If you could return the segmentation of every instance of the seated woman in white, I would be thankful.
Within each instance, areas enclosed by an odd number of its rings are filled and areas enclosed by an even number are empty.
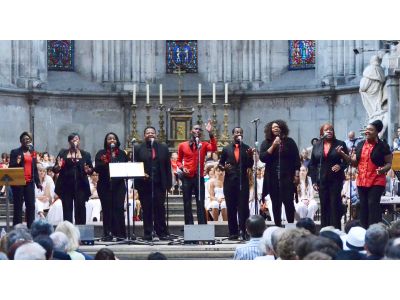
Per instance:
[[[129,214],[130,220],[139,221],[140,221],[140,214],[141,206],[139,197],[137,189],[133,190],[133,182],[130,178],[128,181],[129,195]],[[126,199],[125,201],[125,213],[126,211]],[[125,221],[126,219],[126,212],[125,214]]]
[[[307,218],[314,219],[315,214],[318,209],[318,205],[314,198],[314,190],[312,184],[311,178],[307,175],[308,171],[305,166],[301,166],[300,171],[300,182],[297,188],[298,199],[299,199],[298,203],[295,202],[295,206],[296,212],[300,218]]]
[[[209,193],[210,191],[210,200],[207,209],[211,209],[212,216],[214,221],[218,221],[219,213],[221,211],[222,220],[227,222],[227,212],[225,198],[223,190],[224,170],[218,165],[215,169],[215,178],[210,180]]]
[[[48,210],[47,217],[46,217],[48,222],[53,225],[57,225],[59,222],[63,221],[63,215],[62,202],[58,198],[54,191],[55,185],[51,177],[47,175],[46,170],[42,164],[37,165],[39,175],[39,179],[42,186],[42,190],[38,189],[35,185],[35,195],[36,201],[35,203],[36,219],[41,218],[45,218],[44,213],[45,210]]]
[[[206,216],[208,222],[209,220],[209,211],[211,211],[210,204],[210,183],[213,179],[215,174],[215,168],[214,164],[210,164],[206,166],[204,179],[205,183],[205,201],[204,206],[205,204]],[[207,177],[207,181],[206,179]]]
[[[91,193],[91,195],[89,199],[86,203],[86,223],[95,222],[99,222],[100,220],[100,214],[102,209],[101,204],[97,191],[98,174],[94,172],[90,177],[89,175],[89,181]]]

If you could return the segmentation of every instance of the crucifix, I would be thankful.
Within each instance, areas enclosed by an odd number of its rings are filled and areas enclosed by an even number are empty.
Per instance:
[[[182,74],[183,74],[186,72],[181,70],[181,66],[179,64],[178,66],[178,70],[174,72],[178,75],[178,108],[182,108],[183,107],[182,103]]]

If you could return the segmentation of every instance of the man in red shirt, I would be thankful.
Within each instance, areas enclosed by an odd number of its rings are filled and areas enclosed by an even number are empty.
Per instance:
[[[198,224],[206,224],[205,206],[204,203],[205,199],[204,174],[204,164],[206,153],[209,151],[213,152],[217,150],[217,141],[212,132],[212,127],[210,119],[206,126],[210,138],[210,142],[201,141],[202,131],[201,125],[194,125],[191,131],[191,139],[178,145],[178,156],[177,165],[182,175],[183,198],[184,206],[184,212],[185,224],[194,224],[192,210],[192,194],[194,193],[196,198],[197,216]],[[200,200],[199,197],[199,180],[200,182]]]

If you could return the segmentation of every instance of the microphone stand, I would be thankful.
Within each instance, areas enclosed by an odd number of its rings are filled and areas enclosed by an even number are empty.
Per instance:
[[[202,145],[200,141],[197,144],[196,142],[198,153],[198,162],[197,166],[198,192],[198,203],[196,203],[196,206],[197,212],[204,211],[204,207],[203,206],[200,210],[198,206],[200,203],[201,205],[201,190],[200,188],[201,176],[200,172],[201,174],[200,154]],[[199,225],[199,218],[198,220],[197,219]],[[200,217],[199,215],[198,217]]]
[[[260,120],[259,118],[253,121],[255,128],[255,140],[254,138],[255,151],[253,155],[254,155],[254,169],[253,173],[254,181],[254,191],[255,211],[255,215],[259,215],[258,202],[257,182],[257,173],[258,161],[257,157],[258,149],[258,128]]]
[[[151,174],[150,178],[151,182],[151,197],[152,215],[152,225],[153,229],[151,234],[152,238],[152,240],[155,236],[155,210],[154,203],[155,205],[154,196],[154,174],[153,163],[154,165],[153,158],[153,151],[155,151],[153,145],[154,141],[152,139],[151,143],[151,147],[150,166]]]

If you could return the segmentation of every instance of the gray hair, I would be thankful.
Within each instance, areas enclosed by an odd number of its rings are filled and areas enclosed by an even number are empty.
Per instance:
[[[272,249],[274,252],[276,256],[278,256],[277,251],[277,249],[278,243],[281,237],[285,231],[286,230],[282,228],[278,228],[278,229],[274,231],[271,235],[271,241]]]
[[[30,242],[20,246],[16,251],[14,256],[14,260],[46,260],[46,251],[42,246],[35,242]]]
[[[67,236],[69,243],[68,242],[67,252],[69,252],[77,250],[80,244],[80,233],[77,227],[76,227],[71,223],[68,221],[63,221],[58,224],[55,231],[58,232],[58,231],[62,232]]]
[[[262,238],[260,242],[260,248],[262,252],[266,255],[270,252],[273,251],[272,240],[271,242],[273,232],[279,228],[280,227],[274,226],[270,226],[272,227],[268,227],[264,232]]]
[[[67,252],[68,246],[69,243],[68,238],[64,233],[60,231],[53,232],[50,236],[53,242],[53,247],[54,251],[59,251],[65,253]]]
[[[376,255],[383,256],[384,254],[385,248],[387,243],[389,239],[389,234],[386,228],[381,224],[373,224],[366,230],[365,239],[365,245],[367,249],[371,254]]]
[[[19,228],[21,229],[15,229],[10,231],[7,235],[7,250],[6,248],[7,252],[15,242],[19,240],[28,241],[32,241],[33,239],[31,235],[28,231],[28,230]]]

